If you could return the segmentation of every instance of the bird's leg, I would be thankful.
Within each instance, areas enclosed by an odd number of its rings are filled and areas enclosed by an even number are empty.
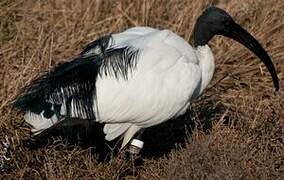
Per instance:
[[[119,161],[117,161],[119,165],[117,166],[121,166],[123,164],[125,156],[126,154],[127,159],[131,160],[128,162],[132,163],[133,171],[134,174],[135,172],[135,164],[137,164],[137,160],[142,159],[138,157],[140,151],[143,147],[144,143],[141,139],[142,139],[142,136],[141,136],[144,130],[142,129],[140,129],[136,134],[132,140],[130,140],[129,147],[125,148],[124,147],[120,149],[120,151],[116,159]]]
[[[133,175],[134,177],[136,173],[136,166],[139,164],[143,163],[142,160],[139,155],[140,152],[143,147],[144,143],[142,140],[142,135],[144,131],[144,129],[141,129],[136,135],[130,142],[129,148],[128,150],[130,155],[130,159],[132,164],[131,163],[132,167]]]
[[[142,140],[142,135],[144,131],[144,129],[140,130],[137,134],[136,137],[131,140],[129,148],[129,153],[132,155],[136,155],[134,156],[138,155],[143,147],[144,143]]]

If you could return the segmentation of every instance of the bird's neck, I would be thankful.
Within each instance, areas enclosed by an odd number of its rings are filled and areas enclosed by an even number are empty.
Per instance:
[[[198,96],[200,95],[207,86],[211,80],[213,76],[215,68],[214,57],[210,47],[208,45],[204,45],[202,46],[197,46],[196,50],[196,54],[198,58],[200,67],[202,72],[202,78],[201,85],[199,89]]]

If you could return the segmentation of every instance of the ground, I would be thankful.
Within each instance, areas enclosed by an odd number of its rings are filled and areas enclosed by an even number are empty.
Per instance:
[[[284,95],[283,91],[284,71],[284,0],[262,0],[177,0],[134,0],[113,1],[91,0],[80,1],[56,0],[41,1],[37,0],[0,0],[0,109],[0,179],[24,178],[71,179],[83,178],[92,179],[204,179],[284,179]],[[78,135],[81,138],[66,137],[69,131],[65,129],[63,135],[50,138],[44,138],[45,142],[35,143],[26,140],[30,137],[29,127],[23,123],[23,114],[13,108],[8,104],[26,84],[39,74],[60,63],[67,61],[80,52],[87,43],[102,35],[120,31],[135,26],[150,26],[162,29],[167,28],[191,42],[192,28],[197,17],[210,3],[223,8],[231,14],[233,18],[255,36],[268,51],[276,67],[280,80],[280,92],[274,91],[269,73],[261,62],[249,51],[237,43],[224,37],[215,37],[210,44],[215,56],[217,68],[213,80],[200,98],[194,102],[186,115],[162,125],[148,129],[144,135],[146,145],[141,158],[133,162],[126,154],[110,156],[116,151],[111,149],[116,142],[105,145],[100,126]],[[76,132],[77,127],[71,131]]]

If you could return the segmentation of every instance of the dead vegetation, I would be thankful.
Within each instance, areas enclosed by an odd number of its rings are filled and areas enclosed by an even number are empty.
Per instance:
[[[0,152],[7,136],[10,144],[9,151],[4,155],[8,158],[3,161],[4,167],[0,173],[2,178],[13,179],[23,178],[74,179],[80,178],[109,179],[131,178],[152,179],[283,179],[284,175],[284,96],[283,91],[284,71],[284,4],[283,0],[262,1],[258,0],[215,0],[168,0],[139,0],[133,1],[129,0],[117,1],[87,0],[83,1],[53,0],[46,1],[32,0],[22,0],[18,1],[2,0],[0,4],[0,86],[0,137],[1,141]],[[34,149],[28,149],[23,142],[29,135],[29,129],[23,123],[23,117],[21,113],[9,107],[9,101],[18,93],[20,89],[41,72],[69,59],[78,53],[87,43],[101,35],[120,31],[133,26],[150,26],[158,28],[168,28],[190,41],[194,22],[203,9],[210,4],[214,4],[227,10],[233,17],[256,37],[269,52],[277,69],[280,80],[280,92],[274,93],[271,80],[268,72],[256,57],[243,47],[236,43],[225,38],[216,37],[210,44],[215,54],[217,69],[213,80],[208,89],[199,100],[193,103],[192,107],[188,114],[179,121],[171,122],[148,130],[146,140],[148,144],[145,148],[142,160],[134,165],[128,158],[120,157],[111,157],[110,161],[98,162],[97,158],[98,154],[93,152],[94,148],[90,146],[72,146],[62,138],[58,137],[51,139],[41,147]],[[190,127],[185,132],[184,123]],[[94,142],[98,137],[89,136]],[[100,153],[106,153],[104,148]],[[152,133],[159,130],[159,134]]]

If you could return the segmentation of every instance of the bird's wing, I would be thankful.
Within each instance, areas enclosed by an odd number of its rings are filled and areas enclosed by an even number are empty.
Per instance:
[[[135,50],[128,46],[113,48],[112,45],[112,36],[106,36],[96,40],[88,45],[86,47],[79,56],[70,61],[58,66],[31,82],[13,102],[14,107],[16,107],[26,112],[25,118],[27,122],[33,126],[35,131],[39,132],[50,127],[65,118],[96,119],[94,109],[96,101],[96,80],[98,76],[110,76],[114,78],[120,78],[126,80],[128,77],[128,70],[131,70],[135,65],[137,53]]]

